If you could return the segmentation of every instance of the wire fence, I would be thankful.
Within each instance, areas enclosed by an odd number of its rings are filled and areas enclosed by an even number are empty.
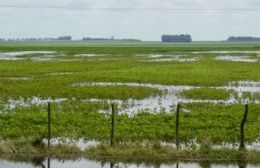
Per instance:
[[[78,113],[76,112],[70,114],[69,118],[63,119],[64,112],[62,114],[60,110],[55,109],[54,105],[52,109],[52,106],[49,102],[44,113],[39,113],[39,116],[23,117],[26,113],[22,114],[19,116],[14,115],[0,116],[1,121],[6,119],[10,120],[10,124],[14,123],[17,120],[21,121],[19,124],[20,129],[27,133],[25,135],[33,135],[38,130],[43,130],[44,137],[48,140],[48,146],[51,146],[51,139],[60,135],[66,135],[67,132],[69,136],[81,136],[85,134],[92,138],[96,138],[107,139],[111,146],[121,141],[136,139],[140,140],[145,139],[149,139],[168,140],[175,143],[178,150],[180,142],[185,141],[185,137],[189,139],[200,136],[195,134],[198,129],[215,133],[216,129],[225,130],[225,134],[231,133],[232,137],[234,132],[240,137],[234,137],[235,141],[240,143],[240,149],[245,149],[245,138],[247,135],[247,128],[245,132],[245,126],[250,126],[250,130],[250,134],[260,135],[260,127],[251,127],[253,125],[259,125],[257,118],[248,118],[248,114],[250,110],[248,105],[244,105],[244,111],[241,111],[241,114],[245,114],[240,119],[226,118],[217,118],[213,121],[205,121],[205,125],[201,125],[194,123],[188,123],[189,119],[184,118],[185,114],[181,111],[182,106],[178,104],[175,112],[167,115],[162,118],[157,118],[152,116],[146,117],[141,116],[137,118],[126,117],[126,115],[118,115],[116,105],[112,103],[110,113],[103,113],[105,114],[94,112],[84,114],[79,118],[74,118],[73,114]]]

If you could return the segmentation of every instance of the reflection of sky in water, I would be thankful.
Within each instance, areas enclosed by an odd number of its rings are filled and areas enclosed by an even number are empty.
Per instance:
[[[146,87],[158,89],[162,92],[159,94],[147,97],[140,100],[132,99],[124,100],[94,99],[96,98],[81,100],[83,101],[100,102],[113,103],[117,103],[119,112],[122,113],[126,113],[130,115],[136,114],[140,112],[146,112],[157,113],[162,111],[167,112],[173,112],[178,102],[179,103],[200,103],[225,104],[225,105],[237,103],[254,103],[259,104],[260,100],[250,100],[246,97],[242,97],[245,92],[252,94],[256,93],[260,93],[260,82],[248,81],[240,81],[236,82],[230,82],[227,86],[213,87],[208,88],[215,89],[223,89],[229,91],[235,91],[235,96],[232,92],[227,100],[216,100],[194,99],[188,99],[180,95],[180,91],[189,90],[199,88],[203,88],[205,87],[185,86],[164,85],[154,84],[130,83],[107,83],[103,82],[93,83],[81,83],[73,84],[72,87],[97,86],[119,86],[142,87]],[[9,99],[5,108],[9,110],[19,106],[24,107],[28,107],[32,105],[45,105],[49,102],[54,102],[58,103],[69,100],[66,98],[60,98],[52,99],[50,98],[46,99],[42,99],[38,97],[33,97],[29,99],[25,99],[21,98],[17,100]],[[189,112],[189,109],[185,109],[185,111]]]
[[[71,160],[43,159],[42,163],[39,162],[38,164],[30,162],[31,163],[21,162],[14,162],[2,160],[0,160],[0,168],[43,168],[41,167],[50,168],[87,168],[85,167],[94,168],[146,168],[168,168],[177,167],[177,163],[167,164],[155,164],[157,165],[150,164],[146,164],[124,163],[104,163],[93,161],[84,158],[81,158],[77,159]],[[238,164],[225,164],[217,163],[219,164],[209,162],[205,163],[201,162],[202,163],[191,162],[187,163],[181,162],[178,163],[179,168],[203,168],[203,165],[207,164],[208,165],[212,167],[210,168],[239,168]],[[240,165],[240,166],[244,166],[248,168],[258,168],[260,165],[258,164],[252,165],[254,164],[243,164],[245,165]]]
[[[258,62],[258,59],[253,59],[248,56],[239,56],[225,55],[221,55],[223,56],[218,56],[214,59],[221,61],[227,61],[242,62]]]
[[[0,60],[20,60],[25,58],[20,57],[25,55],[40,54],[45,54],[45,56],[47,57],[45,58],[37,58],[41,60],[42,59],[48,59],[48,60],[52,57],[54,56],[52,55],[46,55],[47,54],[53,54],[56,52],[52,51],[18,51],[14,52],[10,52],[2,53],[0,51]],[[36,57],[35,59],[37,59]]]

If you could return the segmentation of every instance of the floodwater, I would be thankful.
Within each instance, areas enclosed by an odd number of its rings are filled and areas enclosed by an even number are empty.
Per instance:
[[[83,54],[77,54],[74,56],[79,57],[94,57],[107,56],[104,54],[96,54],[87,53]]]
[[[177,62],[194,62],[199,60],[199,58],[197,57],[188,57],[184,55],[173,54],[171,55],[167,54],[169,55],[155,54],[150,54],[146,55],[140,55],[138,56],[146,57],[148,58],[143,60],[143,61],[148,62],[172,62],[170,61]]]
[[[242,51],[197,51],[191,52],[189,53],[196,54],[205,54],[209,53],[210,54],[226,54],[235,53],[250,54],[260,54],[260,51],[244,51],[240,50]]]
[[[143,111],[157,113],[162,111],[167,112],[171,112],[178,103],[203,103],[224,104],[245,103],[249,103],[251,102],[259,104],[260,102],[259,100],[255,100],[251,101],[243,98],[244,92],[255,93],[260,92],[260,87],[259,82],[247,81],[239,81],[237,82],[230,82],[227,86],[217,87],[209,87],[211,88],[220,89],[224,89],[228,91],[232,90],[236,92],[237,96],[231,94],[227,100],[216,100],[194,99],[188,99],[180,95],[180,91],[181,92],[185,90],[189,90],[203,87],[187,86],[165,85],[153,84],[131,83],[107,83],[103,82],[93,83],[80,83],[72,85],[76,87],[93,86],[107,86],[111,85],[116,86],[123,86],[123,85],[135,87],[148,87],[158,89],[162,93],[154,96],[150,96],[146,98],[140,100],[130,99],[125,101],[119,100],[104,100],[110,103],[117,103],[119,112],[125,113],[133,115]],[[105,101],[101,99],[89,99],[84,101],[90,101],[94,102]],[[189,113],[189,109],[184,109],[188,111]]]
[[[67,145],[73,145],[77,147],[82,151],[83,151],[91,147],[95,147],[98,145],[103,144],[108,142],[103,142],[95,140],[85,140],[82,138],[75,139],[71,138],[66,138],[62,137],[64,138],[52,138],[50,142],[53,145],[60,145],[58,144]],[[224,149],[222,148],[229,149],[239,149],[240,142],[232,143],[223,142],[220,144],[213,144],[212,147],[214,149]],[[195,149],[200,149],[200,145],[197,141],[196,139],[193,139],[188,142],[182,143],[178,145],[180,145],[180,149],[184,149],[189,150],[194,149],[195,146],[197,148]],[[246,142],[245,144],[245,148],[250,151],[259,150],[260,150],[260,141],[256,141],[252,142]],[[176,144],[171,142],[160,141],[160,146],[165,147],[176,149]],[[141,143],[145,146],[147,145],[147,142],[145,141]],[[47,139],[44,139],[43,141],[47,146]]]
[[[221,61],[227,61],[242,62],[252,62],[250,63],[258,62],[258,59],[253,59],[248,56],[241,56],[225,55],[221,55],[223,56],[218,56],[214,59]]]
[[[196,99],[190,99],[183,97],[180,93],[185,90],[189,90],[199,88],[203,88],[205,87],[191,86],[187,86],[151,84],[135,83],[120,83],[98,82],[86,82],[73,84],[72,87],[97,86],[119,86],[142,87],[147,87],[157,89],[161,92],[158,94],[147,97],[140,100],[134,99],[123,100],[109,99],[98,99],[94,98],[88,99],[83,99],[80,101],[100,102],[113,103],[117,103],[119,113],[125,113],[129,115],[133,115],[137,114],[141,112],[149,112],[153,113],[164,112],[171,112],[174,110],[178,103],[202,103],[223,104],[228,105],[238,103],[253,103],[260,104],[260,100],[249,100],[249,98],[242,96],[246,93],[252,94],[256,93],[260,93],[260,82],[250,81],[239,81],[235,82],[230,82],[228,85],[216,87],[207,87],[213,89],[223,89],[227,91],[227,92],[232,91],[228,99],[224,100],[218,100]],[[70,100],[67,98],[58,98],[54,99],[50,98],[44,99],[37,97],[33,97],[29,99],[20,98],[15,100],[11,99],[8,100],[6,106],[5,104],[5,109],[13,109],[16,107],[28,107],[34,105],[45,105],[49,102],[54,102],[58,103]],[[188,109],[184,109],[185,112],[192,112]],[[104,112],[101,108],[99,112]],[[75,99],[71,99],[72,101]]]
[[[41,54],[47,55],[47,57],[50,57],[46,54],[53,54],[57,52],[53,51],[18,51],[14,52],[4,52],[6,53],[0,52],[0,60],[21,60],[25,58],[20,57],[26,55]],[[49,59],[47,58],[37,58],[40,59]]]
[[[26,160],[26,159],[22,161],[18,159],[19,160],[8,160],[0,159],[0,168],[87,168],[85,167],[94,168],[203,168],[207,167],[212,168],[259,168],[260,164],[240,163],[223,163],[215,162],[217,163],[211,162],[183,162],[161,163],[132,163],[116,162],[118,163],[104,162],[96,161],[81,157],[82,158],[63,159],[49,158],[45,158],[37,157],[39,158],[34,158]]]

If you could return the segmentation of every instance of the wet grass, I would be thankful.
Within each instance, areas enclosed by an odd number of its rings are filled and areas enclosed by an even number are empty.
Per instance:
[[[230,91],[222,89],[203,88],[202,88],[195,88],[197,89],[185,90],[180,93],[183,97],[190,99],[196,99],[213,100],[227,100],[231,95],[232,93],[234,96],[235,92],[234,91]]]
[[[212,149],[209,147],[203,147],[198,150],[177,150],[174,148],[161,146],[155,143],[153,144],[148,144],[144,145],[140,144],[120,145],[115,146],[101,145],[87,149],[85,153],[88,157],[93,158],[99,160],[115,162],[128,162],[132,161],[139,162],[165,162],[173,160],[196,161],[236,161],[253,162],[257,163],[260,161],[259,156],[260,158],[260,151],[240,151],[232,149]]]
[[[1,94],[2,99],[18,99],[21,97],[27,99],[29,99],[36,96],[43,99],[50,98],[64,98],[73,99],[71,98],[82,99],[94,98],[105,99],[119,99],[124,100],[132,98],[135,99],[140,99],[161,93],[159,90],[153,88],[143,87],[121,86],[88,86],[80,87],[72,86],[73,83],[68,84],[62,83],[62,81],[56,79],[56,80],[52,82],[46,79],[39,82],[38,80],[16,81],[8,81],[2,82],[5,84],[0,86]],[[62,87],[56,87],[60,85]]]
[[[253,93],[245,92],[243,94],[243,98],[251,100],[260,100],[260,93],[258,92]]]
[[[212,60],[193,62],[141,62],[128,56],[126,56],[124,60],[89,61],[61,62],[57,62],[53,61],[49,62],[14,61],[0,61],[0,80],[1,84],[0,86],[7,85],[11,82],[1,79],[1,78],[8,77],[21,77],[30,76],[35,78],[34,84],[39,86],[44,85],[48,82],[52,83],[51,87],[62,88],[66,84],[85,81],[121,82],[130,82],[153,83],[167,84],[184,85],[207,86],[219,86],[224,85],[231,81],[248,80],[258,81],[260,72],[258,63],[246,63],[240,62],[218,61]],[[63,76],[49,76],[50,73],[62,73],[65,72],[71,72],[74,74]],[[28,83],[29,82],[24,82],[24,88]],[[18,82],[17,88],[21,87]]]
[[[206,138],[213,144],[219,144],[223,142],[231,143],[235,143],[239,142],[240,132],[240,122],[242,118],[244,110],[243,106],[239,104],[235,105],[216,105],[204,103],[191,103],[189,104],[182,104],[180,115],[180,141],[184,144],[194,144],[190,141],[194,140],[200,144]],[[53,137],[61,137],[95,139],[95,140],[108,141],[110,137],[111,121],[111,113],[102,113],[96,112],[100,109],[109,110],[109,105],[104,102],[95,103],[85,102],[86,103],[77,102],[64,102],[60,104],[53,104],[52,109],[52,131]],[[174,142],[175,138],[175,132],[176,116],[174,111],[171,113],[163,113],[153,114],[144,112],[133,116],[129,116],[125,114],[117,115],[115,119],[115,141],[120,142],[152,140],[151,141],[157,140],[169,142]],[[17,108],[10,112],[0,114],[0,133],[3,139],[13,139],[21,137],[40,136],[47,135],[47,107],[41,106],[31,106],[33,107]],[[260,104],[249,104],[249,114],[245,129],[246,134],[245,139],[248,143],[260,140],[259,124],[260,120]],[[184,109],[190,110],[192,112],[185,112]]]
[[[186,53],[192,51],[225,50],[260,50],[260,44],[256,43],[241,44],[211,43],[194,43],[186,45],[178,44],[139,43],[134,44],[110,44],[76,43],[0,43],[0,51],[25,51],[35,50],[60,51],[64,56],[56,55],[61,59],[79,58],[75,54],[89,53],[94,54],[108,54],[105,60],[96,60],[99,58],[90,58],[80,57],[81,61],[72,61],[68,62],[56,61],[36,62],[28,59],[17,61],[0,61],[0,136],[6,140],[30,137],[47,136],[47,110],[46,106],[17,107],[12,109],[5,108],[5,103],[10,98],[16,99],[23,98],[29,99],[34,96],[42,98],[67,98],[71,100],[56,104],[52,103],[52,129],[53,137],[63,137],[93,139],[107,142],[110,136],[111,112],[100,113],[99,110],[109,111],[109,104],[105,102],[83,102],[79,100],[91,98],[128,100],[133,99],[141,99],[152,95],[159,94],[159,90],[146,87],[114,86],[95,86],[73,87],[72,84],[83,82],[129,82],[176,85],[206,86],[205,87],[226,85],[230,82],[245,80],[260,81],[260,72],[259,63],[219,61],[214,60],[215,54],[194,54],[188,53],[187,57],[199,56],[201,60],[194,62],[143,62],[141,57],[137,57],[136,54],[163,54]],[[180,140],[184,145],[195,139],[201,145],[206,138],[211,144],[218,144],[224,142],[237,143],[239,139],[239,128],[244,109],[240,104],[230,105],[220,104],[216,105],[205,103],[190,103],[181,105],[180,122]],[[176,117],[175,113],[164,113],[162,108],[162,113],[152,114],[145,110],[139,114],[131,116],[125,114],[116,116],[115,123],[115,141],[118,145],[123,142],[149,141],[154,142],[161,141],[174,142]],[[188,156],[195,158],[225,156],[230,153],[232,158],[236,158],[241,155],[247,159],[254,158],[260,154],[254,155],[249,152],[245,154],[237,153],[231,150],[221,151],[207,149],[201,153],[189,151],[184,151],[180,153],[161,147],[157,149],[151,148],[141,150],[133,149],[129,146],[123,147],[124,151],[119,152],[120,146],[112,148],[105,146],[100,146],[93,150],[93,156],[102,155],[102,150],[107,150],[107,154],[112,156],[123,155],[128,159],[135,154],[142,158],[143,154],[156,159],[156,153],[161,155]],[[248,121],[245,128],[245,138],[247,142],[260,141],[260,108],[259,104],[250,104]],[[185,97],[195,99],[227,99],[231,93],[221,90],[205,88],[186,91],[182,93]],[[1,145],[0,149],[3,153],[14,152],[38,152],[28,143],[7,142],[11,145]],[[29,80],[7,80],[16,77],[29,77]],[[68,73],[64,75],[50,75],[54,73]],[[70,148],[59,153],[74,151]],[[260,100],[257,93],[254,100]],[[87,150],[85,154],[91,154]]]
[[[73,145],[63,144],[65,145],[52,145],[49,149],[46,145],[40,146],[34,146],[33,141],[18,140],[14,141],[8,141],[0,143],[0,157],[8,158],[15,161],[19,160],[23,161],[26,156],[26,160],[30,159],[35,164],[44,162],[44,157],[61,157],[66,158],[85,157],[99,161],[115,163],[120,162],[154,163],[165,163],[175,161],[212,161],[233,162],[237,162],[260,163],[260,151],[253,151],[230,149],[225,148],[221,149],[214,149],[207,145],[203,145],[198,149],[182,149],[178,150],[175,148],[168,146],[164,146],[160,145],[157,141],[146,143],[131,143],[111,146],[106,144],[103,144],[85,149],[86,150],[81,150],[77,147]]]

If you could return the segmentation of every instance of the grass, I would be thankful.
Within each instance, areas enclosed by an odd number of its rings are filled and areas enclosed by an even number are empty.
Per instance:
[[[254,162],[258,163],[260,154],[259,151],[241,151],[229,149],[220,149],[220,150],[208,148],[202,148],[198,150],[177,150],[173,148],[169,147],[164,147],[157,144],[150,144],[145,146],[138,144],[130,145],[120,145],[111,147],[106,145],[98,145],[100,146],[90,148],[85,151],[85,155],[91,158],[96,158],[99,160],[108,160],[114,162],[128,162],[132,161],[137,162],[168,162],[172,160],[191,161],[237,161]]]
[[[49,149],[46,145],[42,144],[39,144],[37,145],[31,141],[25,140],[8,140],[10,141],[2,142],[0,145],[0,156],[3,155],[44,155],[62,155],[66,154],[73,155],[77,155],[82,153],[80,149],[77,146],[73,145],[64,145],[60,144],[56,145],[52,145]]]
[[[225,90],[224,89],[220,89],[204,88],[195,88],[197,89],[186,90],[182,91],[181,94],[183,96],[186,98],[193,99],[197,99],[214,100],[227,100],[230,96],[231,93],[235,94],[234,92]]]
[[[17,156],[20,158],[27,157],[34,157],[38,158],[43,157],[60,157],[65,156],[66,158],[85,157],[101,161],[108,161],[112,163],[121,162],[153,163],[157,163],[177,161],[218,161],[239,162],[260,163],[260,151],[251,151],[231,149],[213,149],[209,146],[204,145],[199,149],[183,149],[177,150],[173,147],[165,146],[160,145],[158,142],[148,143],[131,143],[111,146],[104,144],[99,145],[94,147],[90,147],[82,151],[77,147],[73,145],[53,145],[49,148],[44,145],[35,145],[33,141],[19,140],[14,141],[8,141],[0,143],[0,156],[3,157],[10,156],[13,158]],[[32,159],[33,163],[40,160]],[[42,162],[45,159],[41,159]]]
[[[243,115],[244,107],[238,104],[229,106],[221,105],[216,105],[204,103],[192,103],[188,104],[182,104],[180,115],[180,139],[182,143],[188,143],[192,140],[196,139],[199,144],[204,139],[209,137],[213,144],[217,144],[223,142],[235,143],[239,141],[240,134],[239,129],[241,120]],[[94,139],[104,141],[108,141],[110,136],[111,120],[111,113],[97,113],[98,109],[109,110],[109,105],[105,103],[82,102],[76,101],[71,103],[66,102],[52,105],[52,137],[64,137]],[[175,113],[163,113],[153,114],[144,112],[133,116],[129,116],[125,114],[117,115],[115,119],[115,139],[117,142],[126,141],[160,140],[162,141],[173,142],[175,138],[175,125],[176,117]],[[25,136],[41,136],[47,134],[47,107],[39,106],[34,106],[25,108],[17,108],[10,112],[0,114],[0,133],[2,137],[7,139],[12,138],[17,138]],[[260,108],[260,104],[249,104],[249,114],[245,129],[245,141],[250,142],[260,140],[259,124]],[[192,112],[184,112],[183,109],[187,109]]]
[[[154,95],[161,94],[159,90],[147,87],[117,86],[95,86],[73,87],[74,83],[89,82],[129,82],[174,85],[181,85],[198,86],[203,88],[185,91],[181,93],[187,98],[198,99],[214,99],[219,100],[228,98],[230,93],[224,90],[209,89],[210,87],[227,85],[230,81],[241,81],[245,80],[260,81],[260,72],[259,63],[219,61],[212,59],[218,54],[193,54],[189,51],[231,50],[236,51],[251,50],[260,50],[260,43],[202,43],[180,44],[138,43],[126,43],[122,44],[114,43],[84,43],[80,42],[58,43],[4,43],[0,42],[0,52],[40,50],[55,51],[59,52],[55,57],[66,60],[78,58],[75,54],[89,53],[94,54],[107,54],[103,59],[82,57],[80,61],[76,60],[67,62],[56,60],[38,62],[28,59],[17,61],[8,61],[0,60],[0,135],[5,140],[14,140],[25,137],[45,136],[47,132],[47,117],[45,105],[22,107],[17,107],[13,109],[6,108],[7,99],[23,99],[29,100],[34,96],[44,99],[49,98],[68,98],[65,102],[52,104],[52,131],[53,137],[83,138],[104,141],[109,141],[111,120],[110,107],[106,99],[119,99],[125,101],[131,99],[141,99]],[[239,129],[244,110],[242,105],[238,104],[233,105],[200,103],[181,104],[180,121],[180,141],[184,144],[194,140],[201,144],[206,139],[213,144],[228,143],[237,143],[239,139]],[[175,126],[176,116],[175,112],[152,114],[145,110],[139,114],[131,116],[124,114],[115,116],[115,141],[118,145],[123,142],[140,142],[147,141],[154,142],[161,141],[172,142],[175,138]],[[245,138],[247,142],[260,141],[260,123],[260,104],[250,104],[248,120],[245,129]],[[173,54],[177,52],[184,54],[190,57],[197,56],[201,59],[195,62],[144,62],[142,57],[135,56],[138,54]],[[235,153],[235,158],[232,150],[223,152],[225,150],[217,151],[212,149],[197,153],[178,153],[162,148],[158,151],[149,148],[144,150],[148,156],[155,157],[157,152],[164,154],[163,149],[168,154],[184,156],[186,154],[196,158],[206,157],[210,158],[216,155],[225,156],[229,153],[236,159],[239,154]],[[1,151],[28,152],[39,152],[28,143],[10,142],[10,145],[1,146]],[[142,151],[135,151],[129,147],[125,147],[122,154],[127,158],[136,153],[140,152],[138,156],[142,157]],[[120,147],[110,148],[106,146],[101,147],[108,150],[108,154],[117,155]],[[81,100],[95,98],[105,100],[100,102],[81,102]],[[248,152],[244,159],[255,158],[255,155]],[[9,80],[15,78],[29,77],[29,80]],[[257,92],[254,100],[260,100]],[[68,153],[73,153],[74,149],[67,149]],[[55,73],[67,73],[58,75],[51,75]],[[108,111],[103,113],[99,110]],[[97,152],[102,149],[98,147]],[[124,106],[131,106],[130,103]]]
[[[249,99],[250,100],[260,100],[260,92],[250,93],[248,92],[244,92],[242,97],[245,98]]]
[[[54,98],[66,98],[70,99],[74,98],[79,99],[95,98],[104,99],[119,99],[124,100],[132,98],[135,99],[140,99],[154,95],[159,94],[159,90],[153,88],[143,87],[119,86],[92,86],[76,87],[70,86],[74,83],[68,84],[62,84],[62,82],[58,80],[47,84],[51,81],[46,80],[41,82],[37,81],[24,81],[20,82],[15,81],[15,82],[11,81],[5,83],[4,85],[0,86],[0,91],[1,89],[3,99],[10,99],[8,98],[17,99],[21,98],[29,99],[36,96],[44,99],[51,97]],[[62,85],[62,87],[58,87],[56,86]]]

